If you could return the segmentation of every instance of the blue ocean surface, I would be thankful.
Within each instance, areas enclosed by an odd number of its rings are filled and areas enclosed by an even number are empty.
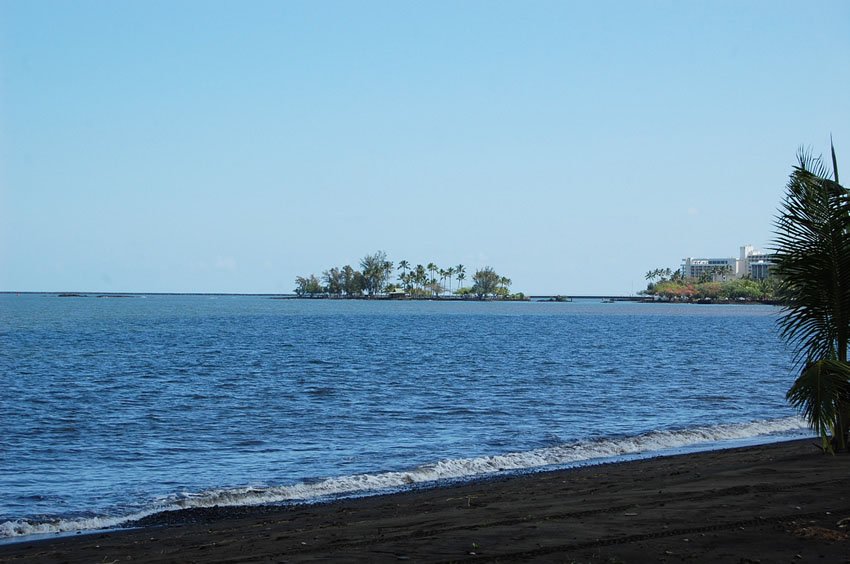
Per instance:
[[[791,355],[776,331],[777,308],[759,305],[716,306],[587,301],[501,303],[493,302],[278,300],[260,296],[138,296],[122,298],[0,294],[0,538],[109,527],[162,510],[213,505],[296,502],[373,493],[446,480],[573,465],[632,456],[805,436],[810,433],[783,397],[793,378]]]

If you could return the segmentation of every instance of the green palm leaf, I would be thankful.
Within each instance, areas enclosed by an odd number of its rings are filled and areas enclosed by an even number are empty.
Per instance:
[[[847,190],[828,178],[821,160],[802,152],[799,156],[800,164],[794,170],[789,180],[786,201],[776,224],[775,272],[781,279],[780,294],[786,307],[779,323],[783,337],[797,345],[797,361],[801,364],[837,355],[840,360],[845,360],[850,319],[850,201]]]
[[[831,450],[828,437],[835,432],[835,424],[850,401],[850,365],[834,360],[821,360],[810,364],[805,368],[789,390],[786,397],[791,404],[799,409],[815,431],[822,437],[824,450]]]
[[[784,308],[778,323],[782,337],[795,347],[795,361],[802,371],[787,395],[787,399],[798,408],[824,440],[824,450],[832,450],[827,438],[831,432],[837,448],[844,448],[850,415],[850,366],[847,361],[850,332],[850,193],[838,183],[837,164],[833,147],[832,154],[832,175],[820,157],[815,158],[807,151],[801,150],[787,185],[786,197],[776,221],[774,273],[780,279],[779,292]]]

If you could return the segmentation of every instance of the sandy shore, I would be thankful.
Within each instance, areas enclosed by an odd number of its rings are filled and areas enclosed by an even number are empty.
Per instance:
[[[542,473],[319,505],[284,508],[218,508],[162,514],[149,519],[143,528],[102,534],[82,535],[0,546],[0,562],[293,562],[316,561],[381,562],[537,561],[542,562],[850,562],[850,455],[822,456],[809,440]]]

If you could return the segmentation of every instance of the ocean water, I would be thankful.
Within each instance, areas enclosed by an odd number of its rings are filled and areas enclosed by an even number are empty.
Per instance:
[[[110,527],[162,510],[211,505],[300,502],[384,491],[447,480],[574,465],[634,456],[711,448],[809,435],[808,430],[783,398],[793,378],[790,354],[774,328],[778,309],[768,306],[713,306],[625,303],[603,304],[593,300],[564,303],[391,302],[379,301],[279,300],[258,296],[161,296],[60,298],[54,295],[0,295],[0,538]]]

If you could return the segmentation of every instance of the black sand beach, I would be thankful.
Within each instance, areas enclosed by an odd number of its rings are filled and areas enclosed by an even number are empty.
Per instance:
[[[142,528],[43,540],[0,546],[0,562],[300,562],[311,561],[380,562],[542,561],[546,562],[850,562],[850,455],[822,456],[809,440],[579,468],[311,506],[218,508],[162,514],[147,520]]]

